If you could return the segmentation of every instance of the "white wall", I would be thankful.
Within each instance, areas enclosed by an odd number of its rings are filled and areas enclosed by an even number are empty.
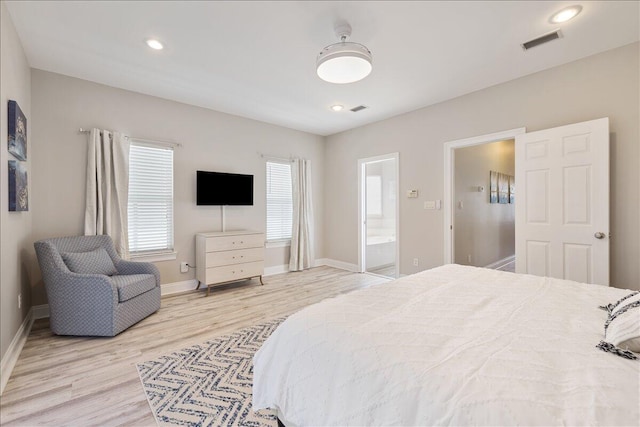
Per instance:
[[[30,308],[30,296],[28,267],[33,251],[31,238],[33,210],[31,205],[29,212],[8,212],[8,160],[16,160],[7,150],[7,138],[8,100],[16,100],[27,119],[27,159],[26,164],[29,183],[31,187],[34,155],[32,148],[33,136],[31,132],[33,121],[31,113],[31,92],[30,69],[22,47],[4,2],[0,2],[0,182],[0,354],[3,357]],[[17,307],[19,293],[22,295],[22,309]]]
[[[218,112],[119,89],[57,74],[33,69],[32,74],[33,96],[33,146],[34,156],[32,201],[34,220],[34,240],[50,237],[83,234],[87,135],[78,134],[78,128],[98,127],[124,132],[133,136],[155,139],[178,141],[184,145],[174,151],[175,249],[178,253],[177,260],[156,263],[160,270],[163,284],[196,278],[193,271],[185,274],[179,273],[179,263],[184,260],[194,265],[195,232],[220,230],[220,207],[195,206],[196,170],[205,170],[254,174],[254,207],[226,207],[227,229],[265,229],[265,161],[257,152],[280,157],[298,156],[310,159],[312,163],[314,207],[321,214],[323,210],[323,170],[324,145],[322,137]],[[266,267],[287,264],[288,248],[267,249]],[[316,257],[323,258],[323,224],[319,213],[316,217]],[[38,269],[34,273],[34,304],[46,303]]]
[[[611,282],[614,286],[640,289],[640,213],[639,84],[639,44],[635,43],[518,79],[386,120],[328,137],[325,154],[325,257],[357,264],[358,221],[357,198],[357,159],[393,152],[400,152],[400,271],[406,274],[443,264],[443,211],[423,210],[423,201],[443,199],[443,144],[448,141],[492,133],[525,126],[529,132],[604,117],[610,117],[611,147]],[[421,190],[417,199],[407,199],[405,191],[414,188]],[[420,266],[414,267],[411,263],[412,258],[419,258]]]
[[[486,266],[515,254],[515,204],[489,203],[489,172],[494,171],[515,176],[515,164],[514,141],[509,140],[455,149],[454,155],[455,159],[454,185],[455,191],[454,232],[454,263],[478,266]],[[485,192],[478,192],[478,186],[485,186]],[[471,263],[467,260],[471,255]],[[458,203],[462,201],[462,208]]]

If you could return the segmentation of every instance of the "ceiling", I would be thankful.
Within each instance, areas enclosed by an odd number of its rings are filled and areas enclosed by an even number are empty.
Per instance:
[[[583,13],[565,24],[549,24],[550,15],[577,2],[555,1],[510,2],[506,1],[356,1],[352,2],[266,1],[187,2],[174,1],[7,1],[7,5],[32,67],[322,135],[328,135],[367,124],[640,40],[640,2],[582,1]],[[333,27],[339,20],[346,20],[353,28],[351,40],[365,45],[373,52],[373,73],[361,82],[338,86],[319,79],[315,72],[315,57],[324,46],[337,42]],[[525,52],[519,44],[561,27],[563,38]],[[166,45],[163,51],[151,51],[144,42],[155,37]],[[361,104],[370,107],[357,113],[348,110]],[[338,113],[328,108],[335,103],[346,107]]]

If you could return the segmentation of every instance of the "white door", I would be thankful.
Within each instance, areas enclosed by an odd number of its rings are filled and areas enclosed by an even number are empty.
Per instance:
[[[517,136],[515,149],[517,186],[516,193],[516,272],[566,279],[609,286],[609,118],[595,120],[529,133]]]

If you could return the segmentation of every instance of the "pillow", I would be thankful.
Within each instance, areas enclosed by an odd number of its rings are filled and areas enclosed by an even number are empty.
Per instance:
[[[63,260],[71,272],[82,274],[95,274],[112,275],[117,274],[117,270],[111,258],[107,252],[102,246],[94,250],[86,252],[71,252],[61,253]]]
[[[615,303],[606,306],[609,311],[609,315],[605,324],[605,340],[600,343],[597,347],[604,351],[612,352],[620,356],[632,359],[638,359],[633,353],[640,353],[640,292],[634,292]]]

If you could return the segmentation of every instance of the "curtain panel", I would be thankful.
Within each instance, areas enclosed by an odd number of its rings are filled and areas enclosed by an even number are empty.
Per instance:
[[[294,159],[292,167],[293,225],[290,253],[290,260],[289,267],[290,271],[300,271],[312,267],[314,258],[313,253],[313,221],[311,179],[311,170],[310,161],[305,159]]]
[[[116,250],[123,259],[129,259],[128,244],[127,211],[129,171],[129,158],[130,144],[128,140],[123,134],[94,128],[90,132],[87,155],[87,179],[84,235],[109,235],[113,240]]]

